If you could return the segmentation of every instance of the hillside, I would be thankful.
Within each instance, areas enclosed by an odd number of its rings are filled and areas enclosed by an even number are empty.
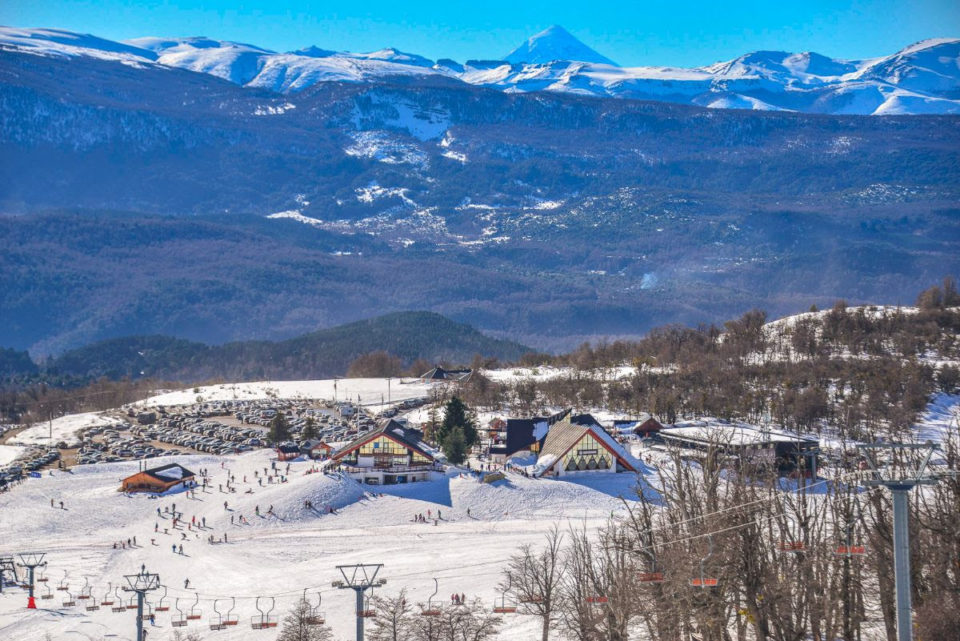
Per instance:
[[[266,378],[281,380],[324,378],[345,375],[349,366],[358,356],[377,351],[385,351],[400,358],[406,367],[415,361],[467,363],[477,354],[500,359],[515,360],[530,349],[516,343],[490,338],[467,325],[456,323],[437,314],[425,312],[399,312],[322,330],[280,342],[256,341],[235,342],[214,346],[163,336],[136,336],[111,339],[66,352],[45,366],[45,370],[49,375],[82,378],[147,378],[184,381],[217,378],[232,380],[258,380]]]
[[[0,162],[0,344],[47,355],[112,337],[160,334],[209,344],[257,338],[277,340],[393,311],[422,308],[540,348],[568,348],[589,337],[638,335],[665,322],[721,321],[757,304],[780,316],[840,298],[892,304],[913,298],[915,283],[960,270],[957,253],[960,119],[951,116],[871,117],[717,110],[658,102],[601,99],[558,93],[504,93],[443,78],[414,82],[394,77],[373,83],[325,82],[288,96],[234,84],[208,74],[77,56],[40,56],[0,50],[0,141],[5,146]]]

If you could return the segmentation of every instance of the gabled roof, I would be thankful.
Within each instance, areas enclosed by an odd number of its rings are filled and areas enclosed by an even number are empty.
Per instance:
[[[360,447],[364,444],[381,436],[389,438],[413,451],[433,460],[435,457],[431,449],[421,441],[422,434],[419,430],[409,429],[392,419],[386,419],[381,421],[377,428],[358,437],[333,454],[331,458],[335,460],[341,458],[350,452]]]
[[[164,483],[178,482],[196,476],[193,472],[176,463],[171,463],[159,467],[148,469],[138,473],[142,473]]]
[[[472,369],[446,369],[438,365],[419,377],[424,380],[454,380],[463,381],[472,373]]]
[[[571,410],[565,410],[548,417],[520,418],[511,418],[506,420],[506,442],[503,447],[507,456],[526,449],[537,442],[543,443],[551,426],[555,424],[567,416]]]
[[[274,449],[283,453],[288,453],[299,452],[300,448],[296,444],[290,443],[283,443],[278,446]]]
[[[638,468],[633,459],[589,414],[569,417],[553,425],[548,432],[538,457],[539,474],[551,467],[556,461],[561,460],[580,439],[588,433],[592,433],[595,439],[602,445],[627,469],[636,472]]]

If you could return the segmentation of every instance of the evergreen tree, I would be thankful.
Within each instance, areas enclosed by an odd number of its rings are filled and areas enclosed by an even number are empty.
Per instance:
[[[436,440],[442,446],[449,434],[456,428],[460,428],[467,450],[476,443],[478,437],[476,423],[467,406],[459,397],[454,396],[446,403],[444,419],[437,429]]]
[[[454,426],[447,434],[443,440],[441,446],[443,451],[446,456],[449,463],[456,465],[463,463],[466,459],[468,447],[465,440],[465,436],[462,428],[458,426]]]
[[[283,627],[276,641],[330,641],[333,637],[332,633],[326,625],[310,625],[308,621],[312,613],[312,609],[309,603],[302,598],[294,607],[284,620]]]
[[[267,436],[268,441],[275,445],[285,441],[289,440],[291,436],[289,427],[287,423],[286,418],[282,412],[278,412],[270,422],[270,427]]]
[[[302,433],[302,438],[305,440],[310,440],[318,438],[318,432],[316,428],[316,422],[312,416],[308,416],[305,423]]]

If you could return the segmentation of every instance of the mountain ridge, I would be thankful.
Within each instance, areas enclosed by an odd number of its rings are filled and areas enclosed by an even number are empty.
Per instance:
[[[297,52],[277,53],[251,45],[203,38],[139,38],[120,43],[60,30],[0,27],[0,47],[24,53],[99,57],[129,64],[155,64],[214,75],[235,83],[285,94],[296,93],[326,81],[377,82],[399,76],[415,82],[438,76],[502,91],[572,93],[599,97],[655,100],[721,108],[742,108],[842,114],[885,115],[960,114],[960,39],[935,38],[915,43],[887,57],[861,60],[839,60],[811,52],[751,52],[730,60],[695,68],[655,67],[621,67],[581,43],[557,25],[535,35],[502,60],[460,63],[446,59],[437,62],[390,48],[368,53],[331,52],[314,46]],[[563,54],[588,60],[556,59]]]

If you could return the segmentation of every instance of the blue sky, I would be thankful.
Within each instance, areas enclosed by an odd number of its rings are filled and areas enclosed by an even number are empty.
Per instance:
[[[275,50],[290,50],[312,45],[335,50],[368,51],[388,46],[434,58],[500,58],[531,34],[559,23],[588,45],[623,65],[702,65],[759,49],[810,50],[834,57],[853,58],[885,55],[926,37],[960,37],[960,0],[872,0],[780,2],[776,0],[653,0],[629,2],[478,0],[464,3],[447,0],[241,0],[0,0],[0,24],[22,27],[54,27],[118,39],[149,35],[162,36],[204,35],[213,38],[247,42]]]

